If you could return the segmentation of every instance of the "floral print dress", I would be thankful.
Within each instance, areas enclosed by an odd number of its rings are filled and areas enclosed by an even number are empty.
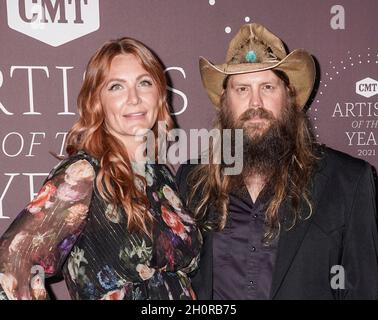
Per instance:
[[[186,211],[177,195],[174,179],[165,165],[145,163],[134,166],[134,172],[145,177],[147,182],[146,193],[150,203],[150,211],[154,219],[152,239],[140,232],[128,232],[127,227],[127,215],[122,208],[114,207],[103,200],[99,195],[95,185],[96,173],[99,167],[97,160],[80,151],[77,155],[63,161],[52,171],[37,196],[16,218],[0,240],[0,299],[49,299],[45,287],[45,278],[63,275],[72,299],[103,299],[107,300],[136,299],[196,299],[188,274],[197,268],[202,238],[191,215]],[[143,188],[140,178],[136,175],[135,183]]]

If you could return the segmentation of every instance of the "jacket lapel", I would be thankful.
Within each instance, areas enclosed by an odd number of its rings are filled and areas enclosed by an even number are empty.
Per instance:
[[[287,231],[282,229],[280,236],[278,246],[275,268],[273,275],[271,290],[271,299],[274,299],[278,292],[286,275],[305,236],[312,221],[312,217],[306,220],[299,220],[293,228]],[[317,205],[327,181],[327,177],[317,173],[314,178],[314,182],[311,194],[312,194],[313,208],[313,215],[316,214]],[[290,207],[286,200],[281,208],[279,213],[281,217],[285,217],[289,213]],[[302,214],[304,212],[302,207]]]

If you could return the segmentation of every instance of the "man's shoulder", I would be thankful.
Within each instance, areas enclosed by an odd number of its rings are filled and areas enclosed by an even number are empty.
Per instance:
[[[348,175],[359,175],[362,171],[371,169],[371,165],[366,161],[352,156],[348,154],[338,150],[322,145],[320,148],[320,154],[319,158],[318,171],[324,174],[329,176],[337,174]]]

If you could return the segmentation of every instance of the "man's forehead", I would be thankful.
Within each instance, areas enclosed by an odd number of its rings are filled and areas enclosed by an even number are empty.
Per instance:
[[[230,75],[229,82],[235,83],[252,82],[260,82],[273,81],[280,82],[281,80],[273,71],[269,70],[265,70],[263,71],[254,72],[239,74]]]

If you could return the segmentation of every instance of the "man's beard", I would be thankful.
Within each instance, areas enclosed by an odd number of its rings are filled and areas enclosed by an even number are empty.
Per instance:
[[[282,164],[282,160],[288,153],[291,154],[295,144],[295,112],[292,107],[284,106],[276,119],[273,113],[263,108],[253,108],[246,110],[237,120],[231,111],[225,105],[221,107],[220,116],[220,121],[222,128],[237,129],[243,129],[243,170],[241,174],[244,178],[248,177],[253,174],[261,175],[269,180],[277,171]],[[265,120],[257,123],[247,123],[254,118]]]

